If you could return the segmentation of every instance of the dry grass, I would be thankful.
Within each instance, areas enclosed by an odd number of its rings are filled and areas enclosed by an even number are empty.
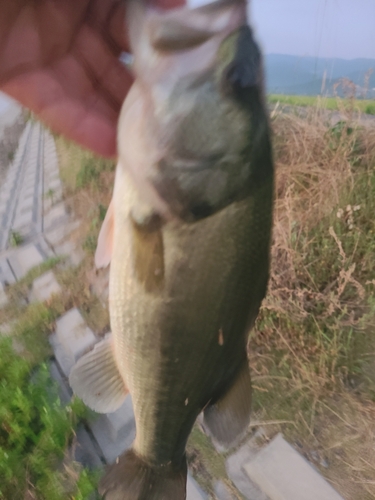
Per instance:
[[[271,429],[270,435],[281,429],[322,472],[348,500],[362,500],[375,497],[374,469],[375,465],[375,381],[374,358],[375,351],[373,290],[375,281],[374,239],[375,225],[375,132],[341,124],[332,128],[327,125],[314,109],[306,119],[285,115],[274,116],[275,146],[277,173],[272,268],[268,294],[249,344],[250,363],[254,373],[255,408],[257,419],[278,419],[293,422]]]

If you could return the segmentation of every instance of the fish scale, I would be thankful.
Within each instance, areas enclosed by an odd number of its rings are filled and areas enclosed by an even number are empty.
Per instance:
[[[258,267],[268,268],[269,229],[270,219],[265,223],[261,208],[256,207],[272,199],[272,182],[256,195],[233,205],[209,218],[191,225],[186,224],[177,229],[173,223],[163,228],[166,253],[165,287],[162,294],[142,294],[142,288],[133,275],[130,241],[125,238],[115,238],[116,242],[111,269],[111,308],[112,330],[119,339],[119,358],[124,360],[124,371],[133,375],[126,380],[131,393],[138,394],[134,404],[135,417],[138,427],[155,436],[143,447],[138,440],[136,449],[143,457],[152,455],[155,462],[163,462],[173,454],[173,450],[162,450],[162,443],[167,443],[173,448],[182,427],[186,427],[186,439],[190,429],[190,421],[197,416],[209,399],[206,395],[212,393],[215,387],[226,382],[228,369],[225,362],[236,350],[245,353],[246,333],[245,323],[254,321],[257,309],[248,320],[248,311],[254,295],[261,296],[266,286],[267,272],[258,278]],[[231,324],[236,311],[234,304],[244,296],[249,304],[242,314],[242,328],[237,328],[237,332],[223,330],[230,340],[221,347],[218,342],[220,325]],[[119,225],[115,230],[130,237],[129,215],[120,218],[124,225]],[[238,280],[233,270],[237,260],[243,279]],[[129,191],[133,190],[131,178],[123,182]],[[148,412],[147,407],[159,408],[157,421],[154,412]],[[129,200],[131,195],[121,188],[121,196]],[[244,256],[249,264],[247,277],[244,265]],[[202,372],[212,372],[205,382]],[[181,264],[181,248],[187,259]],[[188,408],[182,405],[187,396],[189,400]],[[155,325],[156,330],[151,334],[149,325]],[[254,213],[258,215],[263,224],[259,223]],[[122,327],[126,322],[132,329]],[[205,242],[197,247],[196,241]],[[216,363],[211,362],[213,357],[217,358]],[[222,379],[217,375],[223,371]],[[232,333],[237,333],[237,341]],[[161,354],[160,345],[165,350]],[[207,262],[203,268],[201,262]],[[239,367],[230,367],[234,371]],[[234,297],[228,297],[232,292]]]

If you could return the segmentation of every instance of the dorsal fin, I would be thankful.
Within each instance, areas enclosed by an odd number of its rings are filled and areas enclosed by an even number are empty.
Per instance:
[[[114,204],[112,199],[107,211],[106,215],[101,228],[98,239],[98,243],[95,255],[95,264],[97,268],[102,268],[107,267],[110,263],[112,256],[113,249],[114,229]]]

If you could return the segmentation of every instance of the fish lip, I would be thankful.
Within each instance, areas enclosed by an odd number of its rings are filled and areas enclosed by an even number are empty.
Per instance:
[[[181,157],[170,159],[164,159],[160,161],[158,165],[161,171],[174,171],[194,173],[208,170],[214,167],[222,158],[225,153],[221,152],[219,153],[215,153],[211,155],[207,155],[206,157],[194,158]]]

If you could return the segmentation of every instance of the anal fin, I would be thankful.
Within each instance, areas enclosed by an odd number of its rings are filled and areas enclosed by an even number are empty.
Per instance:
[[[116,411],[123,403],[128,392],[123,379],[120,374],[116,364],[113,352],[113,342],[110,336],[94,346],[93,350],[83,356],[78,361],[72,369],[69,377],[69,381],[74,393],[90,408],[99,413],[108,413]]]
[[[251,379],[248,364],[246,360],[240,370],[234,382],[221,398],[213,404],[209,405],[204,411],[204,429],[218,444],[226,448],[234,446],[243,436],[246,432],[250,421],[251,403]]]

